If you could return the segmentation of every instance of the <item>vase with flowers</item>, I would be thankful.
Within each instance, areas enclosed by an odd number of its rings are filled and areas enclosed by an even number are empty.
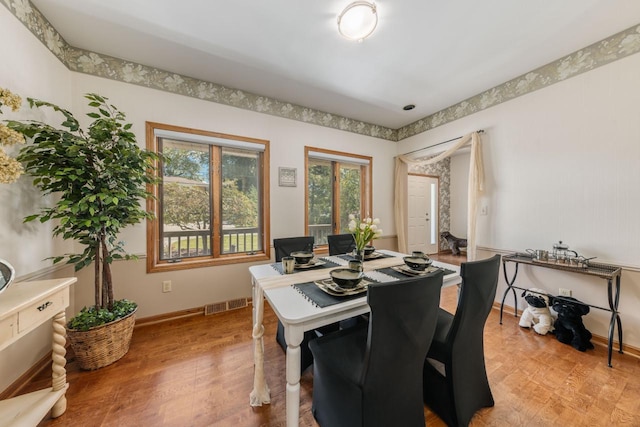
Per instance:
[[[364,260],[365,252],[365,246],[369,245],[372,240],[376,239],[382,235],[382,229],[379,228],[380,221],[377,217],[373,219],[368,217],[356,223],[356,216],[350,213],[349,218],[350,221],[348,226],[349,232],[353,235],[356,248],[355,258],[360,260]]]

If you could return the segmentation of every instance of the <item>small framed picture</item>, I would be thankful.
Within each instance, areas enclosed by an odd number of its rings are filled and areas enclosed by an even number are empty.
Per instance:
[[[279,167],[279,186],[290,187],[296,187],[297,183],[296,176],[297,172],[296,168],[283,167]]]

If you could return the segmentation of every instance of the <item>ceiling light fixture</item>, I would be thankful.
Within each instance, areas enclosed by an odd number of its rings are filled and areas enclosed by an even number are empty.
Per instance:
[[[354,1],[345,8],[340,14],[337,19],[339,33],[345,38],[356,41],[361,42],[373,33],[377,25],[378,21],[377,9],[375,3],[364,1]]]

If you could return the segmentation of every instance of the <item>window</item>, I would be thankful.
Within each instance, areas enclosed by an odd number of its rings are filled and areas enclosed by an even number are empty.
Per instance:
[[[327,245],[327,235],[344,233],[348,232],[348,214],[354,214],[363,218],[371,215],[372,199],[371,194],[371,177],[372,161],[371,157],[357,155],[309,147],[305,147],[306,170],[305,179],[306,191],[305,195],[306,207],[306,234],[314,236],[316,245]]]
[[[268,141],[254,139],[147,122],[147,148],[163,155],[164,159],[158,169],[160,182],[151,190],[157,199],[148,202],[148,209],[154,212],[155,218],[147,223],[147,268],[148,272],[189,268],[255,260],[257,255],[262,259],[269,259],[269,233],[267,228],[268,196]]]

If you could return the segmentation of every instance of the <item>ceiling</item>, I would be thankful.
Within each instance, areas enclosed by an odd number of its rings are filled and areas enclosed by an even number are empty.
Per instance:
[[[361,43],[349,41],[337,34],[336,17],[351,0],[115,0],[31,0],[70,45],[268,97],[394,129],[399,128],[640,23],[640,0],[547,0],[525,1],[503,0],[376,0],[380,21],[373,35]],[[402,111],[405,104],[416,104],[414,111]]]

